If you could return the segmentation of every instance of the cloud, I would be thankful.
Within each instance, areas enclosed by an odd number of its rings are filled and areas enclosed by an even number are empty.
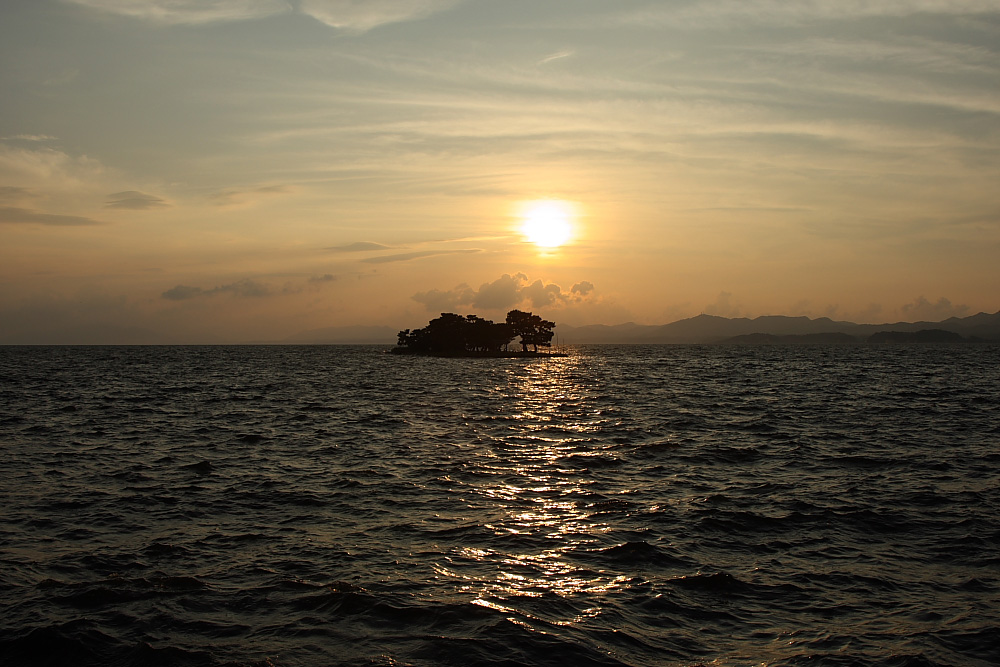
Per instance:
[[[230,293],[237,297],[250,298],[264,297],[272,294],[271,290],[264,284],[249,279],[245,279],[228,285],[214,288],[208,291],[210,294],[221,293]]]
[[[125,209],[134,210],[147,210],[169,206],[165,200],[155,196],[136,191],[125,191],[108,195],[108,201],[105,205],[105,208]]]
[[[170,300],[185,300],[227,293],[240,298],[257,298],[270,296],[275,293],[266,285],[250,279],[245,279],[240,281],[206,290],[198,287],[178,285],[162,293],[160,297]]]
[[[201,24],[259,19],[296,10],[285,0],[64,0],[90,9],[155,23],[170,25]],[[300,0],[298,11],[334,28],[359,32],[367,31],[381,25],[421,19],[457,5],[462,0]]]
[[[503,275],[492,282],[484,283],[476,290],[463,283],[452,290],[444,291],[435,289],[413,295],[412,299],[423,304],[432,312],[444,312],[467,306],[489,310],[507,310],[526,303],[535,308],[550,306],[560,306],[579,303],[587,299],[594,289],[593,284],[587,281],[578,282],[568,293],[555,283],[545,283],[539,279],[532,281],[523,273]]]
[[[51,148],[38,146],[17,146],[6,143],[0,143],[0,180],[8,183],[31,184],[50,191],[54,188],[65,189],[73,189],[85,184],[100,182],[105,173],[104,167],[97,161],[82,155],[75,157]]]
[[[554,284],[543,284],[541,280],[537,280],[532,283],[521,290],[522,295],[528,299],[534,307],[542,307],[554,304],[566,299],[560,287]]]
[[[921,295],[911,303],[902,306],[901,310],[906,320],[935,322],[947,319],[951,317],[959,317],[969,314],[969,306],[952,304],[949,299],[942,297],[937,302],[933,303]]]
[[[161,297],[170,300],[184,300],[193,298],[204,295],[205,291],[199,287],[178,285],[162,293]]]
[[[325,274],[321,276],[314,276],[309,278],[307,282],[315,284],[318,283],[323,283],[336,281],[338,277],[331,274]]]
[[[290,187],[283,185],[270,185],[244,190],[231,189],[210,194],[208,198],[213,205],[222,207],[227,206],[242,206],[255,204],[260,199],[278,195],[288,194],[294,190]]]
[[[977,14],[991,14],[997,12],[995,0],[881,0],[877,3],[858,0],[841,0],[837,2],[826,0],[799,0],[795,2],[779,0],[710,0],[691,4],[681,8],[651,5],[649,9],[640,10],[628,15],[626,22],[654,27],[666,24],[693,27],[726,28],[736,24],[765,24],[785,26],[795,26],[822,21],[841,21],[872,17],[903,17],[921,14],[962,15]]]
[[[79,216],[41,213],[27,209],[15,207],[0,207],[0,224],[34,224],[48,226],[84,226],[99,225],[104,223],[93,219]]]
[[[223,21],[233,21],[257,19],[290,11],[288,3],[280,0],[63,0],[68,2],[96,10],[142,20],[170,25],[187,24],[200,24]]]
[[[706,305],[703,311],[705,314],[730,318],[734,318],[743,316],[743,310],[741,306],[734,302],[732,293],[722,291],[719,295],[714,303]]]
[[[46,135],[19,134],[1,138],[4,140],[12,140],[28,142],[45,142],[58,140],[58,138],[53,136]]]
[[[371,251],[388,250],[392,247],[372,242],[356,242],[350,244],[339,246],[329,247],[325,249],[340,252],[356,252]]]
[[[467,254],[481,252],[477,249],[466,249],[464,250],[422,251],[375,257],[371,257],[361,260],[362,262],[375,264],[413,260],[432,256],[454,254]]]
[[[329,26],[352,31],[363,32],[385,24],[422,19],[432,14],[446,10],[458,4],[461,0],[301,0],[300,11]]]
[[[475,307],[490,309],[500,309],[512,307],[520,303],[523,299],[520,294],[522,287],[527,280],[527,276],[522,273],[513,275],[505,274],[493,282],[483,284],[473,298],[472,303]]]
[[[416,294],[411,298],[422,304],[430,311],[435,312],[448,312],[459,308],[464,305],[471,304],[475,297],[475,292],[464,283],[449,291],[441,291],[436,289]]]
[[[537,64],[539,65],[543,65],[556,60],[572,57],[576,53],[567,50],[554,53],[547,56],[540,60]]]
[[[31,190],[22,187],[6,186],[0,186],[0,202],[13,203],[32,198],[34,194]]]

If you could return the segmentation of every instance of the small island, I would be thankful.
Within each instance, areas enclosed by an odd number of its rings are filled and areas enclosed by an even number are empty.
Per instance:
[[[440,317],[431,320],[427,326],[420,329],[399,331],[398,346],[391,351],[395,354],[407,354],[458,357],[515,358],[564,357],[563,353],[539,351],[539,347],[550,347],[555,324],[529,312],[510,310],[504,323],[496,323],[471,314],[464,317],[454,313],[442,313]],[[511,350],[509,346],[518,337],[521,350]]]

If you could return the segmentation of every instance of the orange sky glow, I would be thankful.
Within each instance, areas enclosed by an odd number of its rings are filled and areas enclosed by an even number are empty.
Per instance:
[[[515,306],[567,324],[665,323],[703,313],[734,317],[782,314],[871,322],[934,320],[1000,309],[1000,9],[985,0],[855,3],[569,1],[482,3],[454,0],[168,2],[164,0],[45,0],[5,4],[0,11],[0,295],[0,343],[217,343],[282,340],[311,329],[359,325],[416,327],[444,310],[498,318]]]

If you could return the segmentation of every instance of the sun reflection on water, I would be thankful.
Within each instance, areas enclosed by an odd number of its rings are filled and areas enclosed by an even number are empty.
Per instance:
[[[588,412],[588,396],[595,390],[584,382],[583,358],[571,357],[542,361],[513,363],[504,369],[504,381],[492,383],[490,399],[500,406],[501,417],[484,426],[481,437],[489,446],[484,456],[468,464],[474,466],[478,482],[471,490],[492,509],[482,526],[494,535],[488,547],[471,545],[455,551],[448,565],[438,567],[438,574],[460,580],[459,589],[475,596],[474,604],[514,615],[510,620],[538,620],[539,608],[529,602],[554,596],[552,605],[544,605],[544,623],[571,625],[598,616],[602,610],[593,600],[622,586],[627,577],[587,566],[585,555],[607,545],[599,538],[611,528],[592,507],[604,497],[596,493],[586,463],[589,457],[600,454],[605,445],[591,438],[606,418],[597,412]],[[472,564],[476,575],[464,574],[463,564]],[[482,575],[484,565],[492,574]]]

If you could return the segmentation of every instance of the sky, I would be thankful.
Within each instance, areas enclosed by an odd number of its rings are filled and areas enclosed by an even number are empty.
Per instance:
[[[500,319],[515,306],[565,324],[663,324],[702,313],[732,317],[799,315],[872,323],[942,319],[1000,310],[1000,9],[996,0],[530,0],[3,0],[0,14],[0,343],[223,343],[277,341],[311,329],[360,325],[418,328],[443,311]],[[550,232],[546,246],[525,225],[532,221]]]

